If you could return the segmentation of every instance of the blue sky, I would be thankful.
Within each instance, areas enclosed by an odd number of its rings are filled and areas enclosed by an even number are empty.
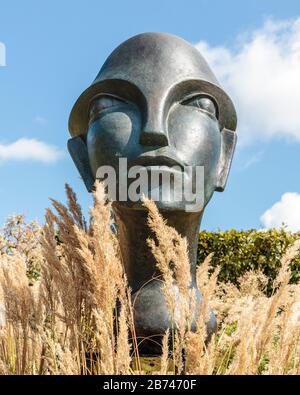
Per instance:
[[[299,181],[300,123],[300,56],[300,4],[298,0],[252,0],[247,2],[228,0],[150,1],[74,1],[0,0],[0,40],[6,47],[6,67],[0,67],[0,189],[1,198],[0,225],[10,214],[24,213],[28,220],[38,219],[41,223],[50,197],[64,201],[64,183],[68,181],[75,190],[82,205],[87,208],[92,202],[66,150],[68,135],[67,123],[70,110],[77,97],[92,81],[109,53],[121,42],[135,34],[147,31],[163,31],[178,35],[198,46],[207,57],[217,75],[234,99],[240,118],[239,142],[226,191],[215,194],[206,211],[202,229],[259,228],[276,225],[283,220],[295,231],[295,218],[300,218],[300,185]],[[28,139],[31,140],[32,153],[28,152]]]

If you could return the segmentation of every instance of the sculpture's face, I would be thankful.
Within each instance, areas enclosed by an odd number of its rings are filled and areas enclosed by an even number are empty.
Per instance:
[[[179,174],[183,175],[184,188],[202,195],[201,205],[196,208],[200,212],[208,202],[217,186],[220,169],[220,158],[222,142],[219,119],[219,110],[217,100],[208,92],[204,77],[214,78],[202,57],[194,48],[182,40],[168,35],[149,34],[138,36],[124,43],[112,53],[101,70],[98,78],[97,95],[90,103],[90,115],[87,136],[87,145],[90,165],[94,178],[101,166],[110,166],[114,168],[119,180],[119,158],[127,158],[128,168],[136,165],[145,166],[148,176],[162,166],[159,171],[169,176],[164,180],[171,180]],[[157,203],[160,209],[174,210],[186,210],[187,201],[181,189],[171,181],[171,198],[165,199],[163,195]],[[204,170],[204,182],[196,183],[196,168]],[[141,208],[141,202],[132,203],[129,198],[120,204]],[[179,166],[178,170],[171,169],[173,165]],[[154,187],[149,182],[149,192]]]
[[[179,88],[177,92],[178,96],[167,104],[168,108],[164,126],[158,129],[152,127],[144,128],[140,101],[135,98],[124,98],[120,93],[118,97],[105,94],[97,99],[92,108],[92,114],[87,139],[88,151],[93,174],[96,175],[97,170],[100,166],[107,165],[114,167],[119,180],[119,158],[127,158],[128,168],[134,165],[144,166],[147,170],[148,191],[152,192],[157,186],[150,184],[151,172],[159,171],[165,174],[165,179],[159,183],[159,189],[170,180],[170,190],[175,187],[174,196],[165,199],[162,189],[160,199],[157,203],[161,209],[185,209],[188,203],[195,205],[195,201],[187,201],[180,185],[174,185],[171,174],[180,172],[184,188],[192,188],[197,194],[194,199],[204,192],[205,202],[209,200],[215,188],[218,165],[220,154],[221,137],[217,115],[217,107],[213,100],[199,92],[192,92]],[[203,166],[205,171],[204,184],[200,181],[196,187],[196,166]],[[175,165],[181,165],[180,171],[171,167]],[[128,199],[125,204],[131,205],[128,193]],[[179,187],[181,196],[175,194]],[[200,204],[196,209],[203,209]]]

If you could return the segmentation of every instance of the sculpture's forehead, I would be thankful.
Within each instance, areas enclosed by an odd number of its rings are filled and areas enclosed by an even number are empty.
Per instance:
[[[119,79],[126,80],[134,84],[145,94],[161,92],[168,89],[175,84],[187,79],[197,79],[211,82],[217,85],[219,85],[214,75],[205,60],[195,48],[184,40],[178,37],[169,34],[161,33],[144,33],[127,40],[113,51],[104,64],[95,80]]]
[[[143,94],[149,107],[154,111],[164,108],[165,100],[172,88],[177,84],[183,81],[191,80],[193,82],[181,84],[174,97],[181,94],[181,87],[185,96],[189,89],[195,91],[199,89],[204,93],[214,97],[218,105],[220,128],[224,127],[235,131],[237,122],[235,109],[231,100],[221,87],[205,60],[196,48],[179,37],[164,33],[143,33],[127,40],[113,51],[104,64],[94,82],[80,96],[74,105],[70,115],[69,124],[70,131],[73,136],[85,135],[88,129],[90,104],[96,96],[111,89],[117,94],[118,89],[124,89],[125,84],[121,87],[116,81],[125,80],[135,85]],[[111,85],[110,80],[115,80]],[[198,80],[197,84],[192,80]]]

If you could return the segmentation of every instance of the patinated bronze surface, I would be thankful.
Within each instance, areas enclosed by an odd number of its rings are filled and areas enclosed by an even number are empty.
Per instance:
[[[181,166],[204,167],[203,204],[196,212],[186,211],[186,201],[157,201],[159,209],[170,225],[174,226],[180,234],[187,237],[193,283],[200,304],[201,294],[196,285],[195,275],[198,232],[204,209],[215,191],[224,191],[236,142],[236,115],[234,107],[230,99],[221,87],[201,54],[190,44],[178,37],[163,33],[144,33],[131,38],[114,50],[104,64],[92,85],[79,97],[72,110],[69,122],[69,129],[72,136],[68,143],[69,151],[89,191],[92,189],[98,167],[105,165],[112,166],[118,174],[118,158],[128,158],[128,166],[143,165],[150,171],[156,165],[170,167],[175,164]],[[133,292],[137,336],[151,336],[155,340],[159,340],[161,335],[171,324],[161,289],[161,282],[152,278],[158,275],[153,257],[145,242],[150,233],[146,223],[147,214],[140,201],[121,201],[117,198],[113,205],[120,236],[122,253],[129,282]],[[160,353],[160,345],[147,341],[142,350],[146,355]],[[210,333],[215,329],[216,322],[213,312],[207,325]]]

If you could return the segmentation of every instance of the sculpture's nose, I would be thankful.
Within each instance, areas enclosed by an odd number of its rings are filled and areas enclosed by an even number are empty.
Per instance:
[[[163,109],[161,103],[157,103],[157,101],[149,100],[148,103],[148,108],[146,121],[140,135],[140,144],[150,146],[159,146],[161,147],[169,145],[168,135],[163,121]]]
[[[140,136],[140,143],[141,145],[152,146],[161,146],[159,147],[168,146],[169,144],[167,135],[162,131],[157,129],[151,128],[144,128]]]

